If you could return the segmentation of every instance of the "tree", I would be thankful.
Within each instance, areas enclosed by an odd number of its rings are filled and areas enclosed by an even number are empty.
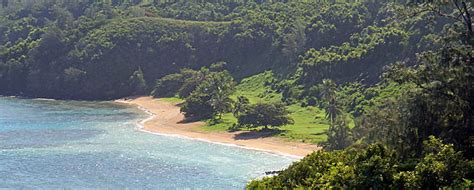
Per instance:
[[[422,159],[416,166],[412,173],[415,177],[414,184],[411,185],[421,189],[437,189],[455,184],[461,185],[463,182],[463,178],[469,174],[470,170],[472,175],[473,165],[470,165],[463,157],[461,152],[454,150],[453,144],[443,144],[443,142],[431,135],[423,144],[424,151]]]
[[[327,135],[327,139],[325,143],[324,142],[324,147],[328,150],[340,150],[345,148],[351,145],[353,141],[352,140],[351,131],[347,124],[345,119],[344,116],[339,116],[332,125],[331,125],[326,133]]]
[[[323,100],[324,102],[323,106],[325,107],[326,111],[326,117],[330,122],[331,126],[333,123],[338,115],[340,115],[342,112],[341,106],[337,98],[336,94],[337,90],[337,86],[332,80],[328,79],[324,79],[320,85],[321,93],[320,91],[320,96]]]
[[[209,66],[209,71],[214,72],[219,72],[224,71],[226,70],[226,66],[227,64],[228,63],[224,62],[220,61],[222,62],[217,62],[212,64],[212,65]]]
[[[186,98],[180,110],[182,112],[184,112],[185,117],[189,119],[205,119],[212,118],[215,113],[215,111],[211,105],[209,104],[210,98],[211,97],[207,95],[200,92],[193,92],[191,95]]]
[[[188,97],[206,78],[210,73],[209,69],[202,67],[199,71],[195,71],[188,69],[182,71],[184,80],[184,82],[178,92],[179,97],[184,98]]]
[[[164,76],[164,77],[157,80],[152,92],[150,93],[155,97],[171,97],[177,94],[184,82],[183,76],[179,73],[173,73],[175,74],[171,74]]]
[[[178,95],[182,98],[187,98],[205,78],[205,74],[208,73],[206,68],[204,68],[199,71],[194,70],[185,68],[186,69],[181,69],[179,73],[175,73],[167,75],[157,80],[153,90],[151,94],[156,97],[169,97],[173,96]]]
[[[241,113],[245,112],[248,108],[250,103],[248,98],[247,98],[244,96],[238,96],[236,101],[233,107],[234,107],[233,112],[234,117],[238,117],[240,113]]]
[[[216,115],[220,119],[223,113],[231,111],[232,100],[230,99],[230,95],[234,92],[235,88],[235,84],[231,75],[226,71],[220,72],[213,72],[209,73],[205,80],[201,82],[191,94],[186,98],[181,111],[184,112],[186,117],[207,118],[215,117]]]
[[[462,22],[465,26],[467,30],[467,35],[471,37],[474,37],[474,32],[472,20],[472,16],[470,12],[471,7],[469,6],[468,1],[460,0],[412,0],[411,3],[418,4],[424,4],[426,8],[426,9],[421,11],[430,11],[440,16],[449,18]],[[443,7],[445,7],[449,6],[449,3],[458,13],[457,17],[455,14],[454,14],[443,12]]]
[[[184,83],[184,79],[182,74],[180,73],[176,73],[168,75],[167,75],[157,80],[153,90],[151,93],[153,97],[170,97],[175,96]]]
[[[379,143],[368,145],[367,147],[356,150],[330,151],[317,151],[294,163],[287,168],[279,172],[278,176],[267,177],[252,181],[248,184],[247,189],[323,189],[327,188],[348,189],[472,189],[470,178],[472,174],[473,164],[464,159],[461,152],[454,150],[452,145],[447,145],[433,137],[424,142],[424,156],[420,159],[413,159],[406,162],[398,158],[397,152]]]
[[[355,139],[361,139],[365,144],[379,143],[383,144],[390,148],[395,150],[398,154],[400,159],[404,159],[414,156],[413,147],[421,146],[414,130],[405,126],[403,123],[402,114],[405,110],[402,108],[411,103],[404,101],[405,97],[400,97],[400,99],[384,99],[382,104],[364,111],[363,115],[356,119],[355,127],[352,129],[352,133]]]
[[[243,127],[254,128],[262,126],[265,128],[268,128],[268,126],[274,127],[278,127],[295,123],[289,116],[289,112],[283,104],[277,103],[258,103],[250,106],[245,111],[238,116],[238,126]]]
[[[204,88],[204,89],[211,97],[209,102],[219,119],[221,119],[222,115],[227,112],[231,111],[233,102],[230,96],[235,90],[235,83],[231,75],[226,71],[222,71],[220,72],[212,73],[204,82],[200,88]]]
[[[327,102],[332,101],[330,100],[335,99],[336,96],[337,86],[332,80],[328,79],[324,79],[320,85],[320,89],[321,89],[320,95],[323,100]]]
[[[342,109],[340,104],[338,100],[334,98],[335,99],[330,99],[329,102],[326,102],[326,118],[330,120],[330,124],[332,125],[338,116],[342,114]]]
[[[221,119],[223,114],[228,112],[232,110],[232,105],[233,101],[229,96],[229,94],[227,94],[221,89],[216,89],[218,90],[211,99],[210,102],[210,104],[215,111],[219,120]]]
[[[60,77],[64,71],[63,64],[66,60],[65,54],[66,56],[68,49],[66,45],[64,31],[57,27],[51,27],[43,34],[41,39],[37,46],[29,50],[27,64],[29,67],[29,72],[27,78],[27,86],[26,90],[30,93],[40,96],[49,96],[54,95],[54,91],[59,91]]]
[[[387,75],[402,84],[409,84],[413,86],[400,101],[401,102],[399,124],[406,131],[411,131],[410,139],[415,139],[411,145],[419,155],[421,151],[422,142],[432,135],[437,137],[448,143],[452,143],[457,149],[465,150],[466,156],[470,158],[474,157],[472,144],[469,139],[473,139],[474,129],[474,117],[472,113],[474,112],[474,91],[472,87],[474,83],[472,64],[474,62],[473,37],[469,40],[452,41],[451,39],[464,39],[460,36],[446,36],[446,45],[439,50],[434,52],[426,52],[419,54],[418,59],[419,66],[416,68],[398,66],[389,71]]]
[[[350,183],[346,184],[354,189],[387,189],[394,188],[394,176],[398,171],[398,160],[394,151],[381,144],[371,144],[366,148],[358,152],[354,153],[355,157],[354,161],[350,164],[354,166],[355,179]]]
[[[136,95],[140,95],[145,93],[146,89],[146,83],[142,69],[140,67],[130,76],[129,80],[130,84],[131,91],[132,89],[132,94]]]

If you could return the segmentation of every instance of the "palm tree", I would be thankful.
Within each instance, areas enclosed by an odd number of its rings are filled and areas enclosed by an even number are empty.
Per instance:
[[[337,86],[332,80],[328,79],[324,79],[322,82],[321,86],[321,97],[325,103],[326,111],[326,118],[330,120],[330,123],[332,127],[334,121],[336,117],[342,113],[342,110],[336,97]]]
[[[321,86],[320,84],[321,90],[321,98],[327,102],[331,101],[330,100],[335,98],[336,94],[337,86],[332,80],[328,79],[324,79],[322,82]]]
[[[336,98],[334,96],[334,98],[329,100],[329,102],[327,102],[326,109],[326,118],[330,120],[330,122],[331,126],[332,126],[337,116],[341,115],[342,114],[342,110],[340,105]]]
[[[249,99],[244,96],[239,96],[238,98],[237,96],[237,101],[234,106],[233,113],[233,114],[236,118],[240,113],[244,112],[247,108],[250,102],[249,103]]]
[[[220,91],[216,93],[210,101],[210,105],[213,107],[217,114],[219,121],[222,117],[222,115],[230,110],[231,110],[232,104],[232,100],[228,97],[224,95],[221,91]]]
[[[351,145],[352,143],[352,136],[351,131],[347,124],[345,118],[344,120],[344,116],[340,116],[335,119],[334,124],[330,126],[327,132],[327,136],[328,136],[327,140],[324,144],[326,149],[333,150],[338,150],[343,149]]]

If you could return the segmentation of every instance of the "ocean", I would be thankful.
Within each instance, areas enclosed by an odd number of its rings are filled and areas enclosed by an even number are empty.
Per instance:
[[[137,123],[149,116],[135,107],[130,107],[110,102],[66,101],[39,99],[24,99],[5,97],[0,97],[0,188],[31,189],[73,188],[71,189],[100,188],[196,189],[243,189],[249,180],[263,176],[266,171],[278,170],[286,167],[293,162],[295,158],[253,150],[183,138],[151,134],[137,130]]]

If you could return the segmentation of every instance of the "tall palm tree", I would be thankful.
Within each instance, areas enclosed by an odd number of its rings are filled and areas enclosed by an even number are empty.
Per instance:
[[[330,126],[327,132],[327,140],[324,144],[326,149],[333,150],[338,150],[343,149],[351,145],[352,143],[352,136],[351,131],[347,124],[345,118],[344,120],[344,116],[339,116],[334,122],[334,124]]]
[[[326,118],[330,120],[331,125],[333,125],[333,123],[336,117],[342,113],[342,109],[340,107],[339,103],[336,98],[336,94],[337,86],[332,80],[328,79],[324,79],[322,82],[321,87],[321,97],[324,102],[325,102],[326,112]]]
[[[331,127],[333,125],[334,121],[335,121],[337,116],[341,115],[343,111],[342,110],[340,105],[336,98],[335,97],[331,99],[330,99],[326,106],[326,118],[330,120]]]
[[[237,98],[237,102],[235,103],[233,111],[233,115],[236,117],[241,113],[245,111],[249,105],[250,104],[249,99],[244,96],[240,96],[238,97]]]
[[[322,82],[321,87],[321,94],[320,94],[322,99],[328,102],[336,96],[336,92],[337,86],[332,80],[328,79],[324,79]]]

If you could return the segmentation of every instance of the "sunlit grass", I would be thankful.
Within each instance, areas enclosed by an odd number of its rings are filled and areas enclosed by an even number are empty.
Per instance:
[[[325,118],[325,114],[323,110],[315,107],[302,107],[298,105],[294,104],[287,107],[290,112],[291,112],[290,117],[294,120],[294,124],[281,127],[281,129],[287,131],[279,136],[292,140],[304,142],[317,143],[326,140],[325,132],[329,126],[329,124]]]
[[[318,143],[326,140],[325,132],[329,126],[329,124],[325,118],[325,112],[317,107],[302,107],[298,104],[288,105],[287,108],[291,112],[290,117],[294,120],[294,124],[280,127],[283,132],[277,136],[293,141],[313,143]],[[282,97],[281,93],[277,93],[264,83],[271,81],[273,77],[271,72],[265,72],[245,79],[236,87],[236,91],[232,97],[235,100],[239,96],[244,96],[248,98],[251,103],[266,102],[281,102]],[[206,121],[207,125],[200,128],[204,131],[222,132],[227,131],[237,123],[237,119],[230,113],[228,113],[223,115],[222,119],[216,123],[211,120]],[[239,130],[246,131],[250,129],[243,128]]]
[[[236,91],[232,97],[235,100],[239,96],[244,96],[249,99],[250,103],[267,102],[280,102],[282,98],[281,93],[277,93],[268,86],[265,85],[265,83],[270,82],[273,78],[272,72],[265,72],[260,74],[252,76],[242,80],[239,85],[236,86]]]
[[[319,108],[310,106],[306,107],[301,107],[298,103],[287,106],[288,110],[291,112],[290,117],[294,120],[294,124],[281,127],[282,133],[278,134],[277,136],[293,141],[312,143],[318,143],[326,140],[325,132],[329,126],[329,122],[325,118],[325,112]],[[271,72],[266,72],[244,79],[236,88],[236,92],[232,95],[232,99],[236,100],[238,96],[244,96],[248,98],[251,103],[266,102],[281,102],[282,97],[281,93],[277,93],[265,84],[271,81],[273,77]],[[237,118],[234,117],[232,113],[225,113],[218,122],[211,120],[206,120],[206,125],[199,129],[203,131],[214,132],[225,132],[232,128],[237,122]],[[177,97],[170,97],[168,98],[160,98],[161,101],[177,104],[181,103],[185,100]],[[247,131],[250,129],[242,128],[241,131]],[[351,119],[350,127],[354,125]]]
[[[207,120],[206,123],[206,125],[202,127],[202,130],[205,131],[211,131],[215,132],[220,131],[228,131],[236,122],[237,124],[237,119],[231,114],[233,113],[227,113],[222,116],[222,119],[217,122],[215,122],[211,120]]]

